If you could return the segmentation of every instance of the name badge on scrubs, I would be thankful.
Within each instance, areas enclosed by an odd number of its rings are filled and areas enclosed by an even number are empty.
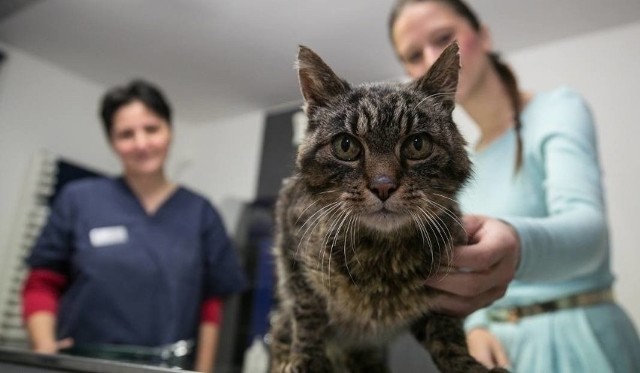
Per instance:
[[[125,226],[113,226],[107,227],[94,228],[90,230],[89,235],[90,241],[93,247],[99,247],[118,244],[125,243],[128,241],[128,232]]]

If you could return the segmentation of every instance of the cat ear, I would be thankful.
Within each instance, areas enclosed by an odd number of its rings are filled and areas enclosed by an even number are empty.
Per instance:
[[[458,81],[458,77],[460,66],[459,48],[457,42],[455,41],[444,50],[434,64],[430,68],[427,73],[413,83],[413,88],[422,92],[428,95],[437,95],[449,110],[453,110],[455,103],[455,97]]]
[[[346,93],[350,88],[348,83],[338,77],[324,61],[314,52],[310,49],[304,46],[299,46],[296,64],[298,72],[299,82],[303,97],[305,101],[305,112],[310,107],[315,107],[324,106],[332,98],[340,94]]]

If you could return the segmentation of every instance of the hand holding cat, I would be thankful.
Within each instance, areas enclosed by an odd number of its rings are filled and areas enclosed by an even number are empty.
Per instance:
[[[441,312],[458,316],[465,316],[478,309],[486,306],[503,296],[509,283],[513,278],[519,261],[520,247],[519,238],[513,227],[500,220],[483,216],[467,215],[463,220],[469,241],[468,245],[455,247],[452,268],[447,272],[427,279],[427,285],[444,292],[435,298],[435,309]]]
[[[489,331],[483,328],[477,328],[467,332],[467,342],[470,354],[487,368],[492,368],[501,367],[505,368],[511,365],[504,348],[498,339]]]

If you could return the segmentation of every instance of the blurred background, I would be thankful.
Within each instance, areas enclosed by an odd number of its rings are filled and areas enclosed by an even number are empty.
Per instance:
[[[283,178],[291,172],[295,151],[294,128],[301,103],[293,62],[298,44],[310,46],[341,76],[354,83],[368,81],[405,79],[388,41],[387,22],[391,0],[276,0],[254,1],[188,0],[1,0],[0,5],[0,50],[3,56],[0,68],[0,279],[0,322],[11,307],[4,305],[11,295],[8,274],[16,264],[18,232],[25,223],[21,218],[29,197],[24,195],[38,157],[60,157],[97,172],[112,174],[120,169],[104,138],[97,114],[99,98],[107,88],[140,76],[161,86],[174,106],[176,135],[168,171],[171,178],[208,196],[221,209],[227,228],[241,245],[247,245],[246,211],[269,205]],[[640,158],[636,151],[640,133],[637,107],[640,96],[640,0],[547,0],[525,1],[469,0],[492,32],[495,47],[514,68],[523,88],[536,91],[567,84],[586,96],[596,117],[612,235],[613,269],[618,278],[615,289],[620,303],[628,310],[636,325],[640,325],[640,298],[636,287],[640,282],[638,239],[635,233],[640,209]],[[475,135],[473,126],[462,112],[455,113],[471,142]]]

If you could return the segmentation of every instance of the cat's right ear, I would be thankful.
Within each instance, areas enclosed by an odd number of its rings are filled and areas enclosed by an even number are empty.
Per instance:
[[[323,60],[314,52],[310,49],[304,46],[299,46],[296,64],[301,91],[305,102],[305,111],[308,112],[309,108],[325,106],[333,97],[347,92],[350,88],[349,84],[345,81],[339,78]]]
[[[455,96],[458,83],[460,64],[459,48],[458,43],[454,40],[441,54],[435,62],[426,73],[426,74],[412,83],[413,87],[418,90],[429,96],[437,96],[447,109],[452,111],[455,106]]]

